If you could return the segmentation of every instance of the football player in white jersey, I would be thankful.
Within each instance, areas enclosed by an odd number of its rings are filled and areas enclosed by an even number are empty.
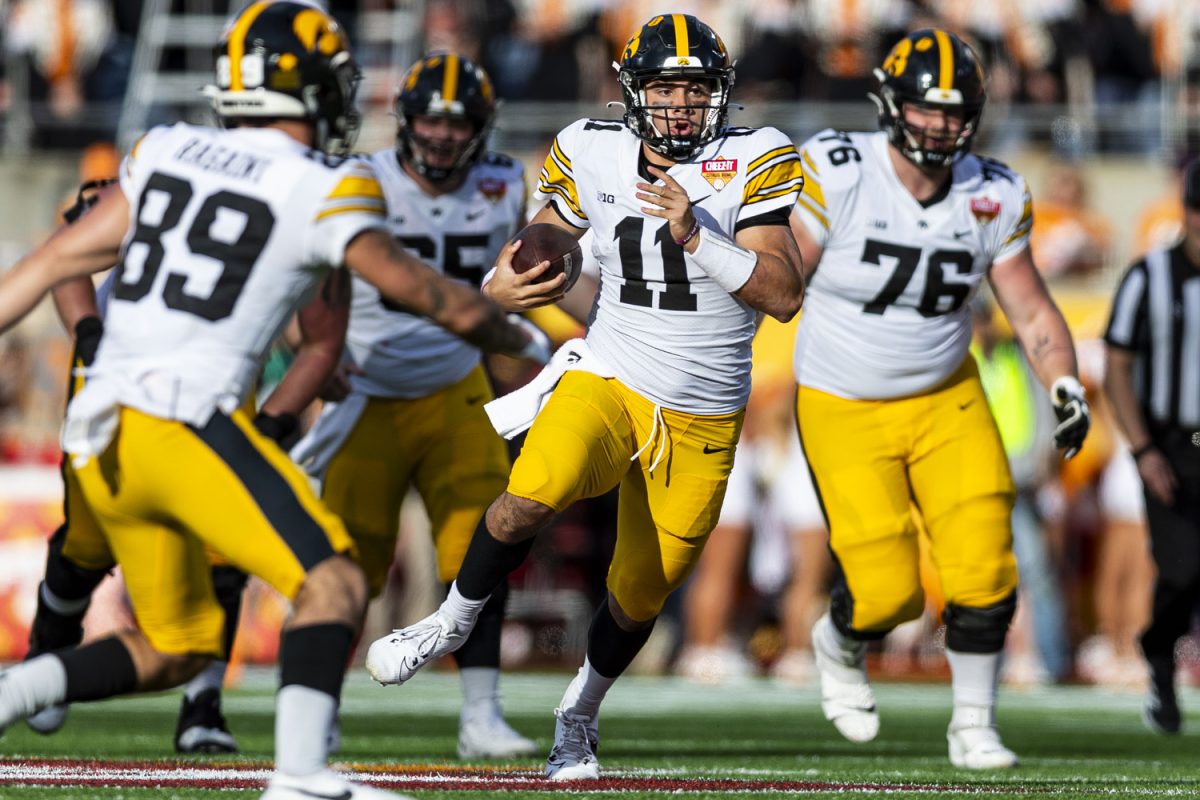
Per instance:
[[[918,575],[918,534],[909,505],[921,514],[946,602],[947,654],[953,677],[954,710],[948,733],[950,759],[956,767],[981,768],[1011,767],[1018,759],[999,739],[994,716],[997,667],[1015,604],[1016,573],[1009,525],[1014,490],[1003,448],[968,348],[972,333],[967,303],[986,277],[1043,383],[1050,389],[1059,419],[1055,442],[1071,458],[1083,442],[1090,420],[1069,331],[1031,260],[1028,242],[1032,221],[1031,201],[1024,179],[997,161],[969,154],[985,100],[984,75],[976,54],[952,33],[926,28],[900,39],[876,74],[880,133],[819,132],[801,147],[806,181],[792,226],[811,277],[794,353],[799,433],[827,519],[837,569],[830,612],[813,629],[813,645],[822,680],[823,712],[843,735],[857,743],[875,738],[879,722],[863,661],[866,644],[923,612],[924,598]]]
[[[492,593],[524,561],[536,535],[572,502],[620,486],[618,538],[608,576],[608,595],[594,616],[585,662],[556,711],[555,741],[545,771],[552,780],[597,778],[598,709],[605,693],[643,646],[667,596],[688,576],[718,516],[749,390],[750,348],[758,311],[786,320],[797,313],[804,293],[797,250],[786,222],[801,186],[799,155],[782,132],[725,126],[733,72],[728,51],[713,30],[692,15],[655,16],[630,39],[618,68],[626,105],[625,123],[582,119],[558,133],[541,175],[539,193],[550,200],[532,219],[580,236],[592,229],[592,252],[601,267],[601,286],[585,339],[566,344],[534,387],[547,383],[553,390],[529,432],[504,493],[488,508],[447,599],[433,616],[372,644],[367,669],[382,683],[404,683],[426,662],[460,647]],[[511,245],[503,250],[487,292],[528,292],[529,284],[513,280]],[[552,300],[561,289],[544,292]]]
[[[342,27],[314,4],[281,1],[253,3],[233,20],[218,45],[217,85],[210,92],[226,130],[180,124],[150,130],[122,165],[120,189],[106,190],[89,214],[59,231],[0,279],[0,330],[24,316],[55,283],[119,264],[103,338],[85,385],[70,404],[62,440],[78,486],[123,571],[139,627],[76,649],[38,656],[0,676],[0,728],[52,705],[178,685],[221,654],[222,613],[214,598],[205,544],[247,573],[261,577],[290,600],[293,608],[282,635],[277,705],[275,771],[263,797],[272,800],[324,797],[385,799],[393,794],[350,782],[327,768],[327,746],[348,655],[366,604],[366,577],[350,557],[354,546],[341,521],[314,495],[305,475],[241,408],[268,348],[292,313],[327,275],[343,265],[370,279],[388,299],[432,318],[482,347],[527,356],[538,344],[475,290],[448,280],[399,248],[387,230],[383,192],[369,164],[330,155],[353,132],[353,94],[357,73]]]
[[[365,279],[355,278],[353,308],[346,342],[352,394],[340,403],[329,405],[292,456],[322,482],[322,499],[345,523],[356,544],[372,598],[383,590],[396,546],[401,505],[411,485],[417,489],[429,514],[440,580],[447,585],[455,577],[473,533],[488,504],[505,488],[510,468],[506,444],[492,428],[483,407],[494,396],[477,347],[387,301]],[[447,276],[477,287],[501,248],[524,222],[526,189],[523,166],[508,157],[487,151],[487,139],[495,117],[496,101],[490,77],[470,60],[455,53],[432,53],[412,65],[401,82],[394,109],[399,122],[396,147],[378,151],[372,158],[387,203],[389,228],[398,241]],[[467,644],[455,653],[464,694],[457,751],[462,758],[523,756],[534,752],[537,745],[511,728],[502,718],[498,695],[500,640],[507,586],[493,594]]]

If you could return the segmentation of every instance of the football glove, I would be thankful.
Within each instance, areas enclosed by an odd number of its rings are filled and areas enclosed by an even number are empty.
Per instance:
[[[277,415],[271,415],[260,411],[253,420],[253,424],[258,431],[282,446],[296,433],[299,427],[299,421],[296,415],[285,413]]]
[[[524,329],[530,335],[530,340],[521,351],[513,354],[517,357],[531,360],[543,365],[548,363],[553,353],[553,344],[545,332],[528,320],[518,314],[509,314],[508,318],[510,322]]]
[[[1066,460],[1073,458],[1079,451],[1090,428],[1090,409],[1085,397],[1084,389],[1077,379],[1071,376],[1062,376],[1053,383],[1050,393],[1058,423],[1054,431],[1055,446],[1065,451],[1063,455]]]
[[[94,361],[103,332],[103,322],[98,316],[85,316],[77,322],[74,330],[75,342],[75,357],[80,360],[85,367],[90,367]]]

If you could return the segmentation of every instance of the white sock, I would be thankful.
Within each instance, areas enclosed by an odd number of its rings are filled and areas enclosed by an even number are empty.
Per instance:
[[[60,597],[53,593],[44,581],[40,585],[40,597],[47,608],[62,616],[73,616],[85,610],[91,602],[91,595],[77,600],[68,600]]]
[[[214,660],[185,686],[185,694],[189,701],[195,701],[200,694],[209,689],[215,689],[221,691],[229,662]]]
[[[60,659],[51,654],[44,654],[28,661],[15,665],[4,672],[0,685],[0,729],[18,720],[24,719],[48,707],[61,704],[65,700],[67,687],[65,667]]]
[[[469,667],[460,669],[459,673],[463,689],[464,701],[461,713],[462,719],[478,715],[500,715],[499,696],[499,682],[500,670],[496,667]]]
[[[559,706],[562,710],[591,718],[598,715],[599,708],[607,692],[615,682],[617,678],[608,678],[597,673],[585,656],[583,664],[567,689]]]
[[[952,721],[953,727],[974,727],[994,724],[994,708],[996,703],[997,683],[1000,661],[1000,653],[965,653],[947,649],[946,653],[952,674],[952,686],[954,710]]]
[[[456,582],[451,584],[446,598],[439,609],[439,613],[453,622],[458,633],[465,633],[472,630],[481,611],[489,598],[485,598],[478,600],[468,600],[459,593]]]
[[[303,777],[317,773],[327,767],[329,733],[336,717],[337,701],[333,696],[312,688],[298,685],[289,685],[280,689],[277,695],[275,729],[275,762],[277,771],[290,776]]]

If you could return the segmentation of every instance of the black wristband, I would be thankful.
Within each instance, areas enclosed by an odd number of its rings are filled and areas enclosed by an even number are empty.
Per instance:
[[[278,415],[271,415],[260,411],[253,420],[254,426],[264,435],[272,439],[277,443],[282,443],[295,433],[299,426],[298,416],[286,412]]]
[[[75,356],[83,362],[84,366],[92,366],[103,332],[103,322],[98,316],[90,315],[82,318],[77,322],[74,329],[75,345]]]
[[[1157,448],[1153,442],[1148,442],[1148,443],[1130,452],[1135,462],[1150,451]]]

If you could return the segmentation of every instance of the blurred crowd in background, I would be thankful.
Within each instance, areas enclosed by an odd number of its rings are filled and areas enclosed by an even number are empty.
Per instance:
[[[1048,400],[1027,374],[1002,318],[983,301],[976,304],[976,354],[1021,491],[1013,531],[1022,559],[1022,598],[1004,674],[1011,684],[1035,684],[1079,680],[1140,690],[1145,680],[1135,638],[1147,621],[1153,579],[1137,472],[1104,409],[1100,342],[1114,280],[1130,258],[1176,240],[1181,228],[1180,187],[1170,179],[1200,147],[1200,3],[1188,0],[684,0],[667,6],[642,0],[331,0],[328,7],[349,28],[368,78],[361,99],[378,131],[369,146],[387,146],[387,112],[397,78],[422,52],[440,48],[461,51],[485,65],[505,102],[494,143],[524,159],[533,175],[556,129],[620,97],[609,65],[638,23],[663,10],[696,14],[720,32],[737,59],[736,100],[799,139],[848,115],[856,127],[870,127],[873,113],[865,98],[873,69],[902,32],[934,23],[966,35],[990,70],[982,150],[1000,155],[1040,153],[1047,164],[1034,184],[1033,254],[1073,327],[1098,424],[1078,459],[1058,462],[1047,431]],[[698,682],[717,684],[766,673],[795,684],[814,681],[806,633],[822,610],[830,568],[820,516],[789,512],[790,487],[807,479],[793,445],[791,327],[767,323],[756,344],[754,390],[740,453],[755,454],[741,481],[745,510],[722,521],[694,579],[667,614],[637,669],[677,671]],[[122,146],[143,126],[178,118],[204,119],[203,98],[176,101],[161,91],[167,74],[207,74],[212,57],[187,47],[189,21],[218,20],[246,3],[226,0],[1,0],[0,174],[7,160],[57,154],[76,163],[62,185],[115,174]],[[572,508],[517,577],[504,653],[511,664],[574,663],[599,596],[615,530],[615,502],[604,497]],[[55,465],[69,345],[48,319],[0,340],[0,462]],[[877,669],[906,676],[940,671],[937,587],[929,586],[930,614],[887,638],[872,655]],[[408,568],[397,571],[389,600],[413,620],[427,612],[434,590],[419,513],[405,519]],[[1117,213],[1089,184],[1097,158],[1123,164],[1123,181],[1168,176],[1155,186],[1138,185],[1141,207]],[[1200,645],[1185,639],[1183,674],[1200,683]],[[6,186],[0,206],[14,203],[14,188]]]

